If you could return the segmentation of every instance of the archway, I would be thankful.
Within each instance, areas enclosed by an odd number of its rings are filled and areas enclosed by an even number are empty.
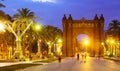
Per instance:
[[[75,48],[77,53],[85,52],[89,53],[90,49],[90,37],[88,35],[84,34],[79,34],[76,38],[76,47]]]
[[[102,14],[99,19],[97,15],[96,14],[93,20],[87,20],[83,17],[82,19],[78,20],[73,20],[72,16],[70,14],[67,20],[67,18],[65,14],[63,18],[62,17],[63,32],[63,45],[62,52],[63,56],[74,56],[77,51],[76,52],[77,42],[76,37],[80,34],[85,34],[89,36],[90,38],[90,48],[89,46],[90,51],[89,49],[90,56],[101,55],[103,54],[101,53],[100,55],[99,52],[102,52],[101,43],[103,41],[104,37],[104,30],[103,32],[104,24],[104,18]]]

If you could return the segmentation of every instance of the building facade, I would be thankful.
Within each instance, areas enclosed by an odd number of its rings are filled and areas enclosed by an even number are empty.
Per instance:
[[[77,51],[76,52],[76,48],[80,48],[77,46],[77,42],[76,37],[80,34],[85,34],[89,36],[90,38],[90,44],[89,48],[86,48],[90,50],[89,53],[91,56],[100,55],[102,55],[103,51],[103,48],[101,46],[101,42],[103,41],[104,37],[104,18],[102,14],[101,15],[99,18],[96,14],[93,20],[87,20],[83,17],[82,19],[78,20],[74,20],[70,14],[68,18],[67,18],[65,14],[62,19],[63,33],[63,42],[62,55],[65,56],[73,56],[75,55]]]

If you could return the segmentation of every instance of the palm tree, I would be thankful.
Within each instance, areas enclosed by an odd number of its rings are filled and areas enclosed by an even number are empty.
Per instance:
[[[0,10],[0,21],[9,21],[7,20],[11,21],[12,20],[11,16],[5,13],[4,11]]]
[[[24,8],[16,10],[19,12],[17,13],[13,16],[13,20],[14,20],[12,24],[12,27],[15,32],[17,36],[16,35],[16,40],[19,40],[15,43],[17,43],[19,50],[21,47],[21,41],[24,41],[21,39],[26,39],[25,36],[22,35],[25,34],[28,30],[30,27],[29,27],[31,24],[31,20],[32,22],[34,18],[36,18],[34,14],[34,12],[32,12],[28,9],[27,8]],[[22,49],[25,49],[25,47],[22,47]]]
[[[4,4],[0,3],[0,8],[5,8],[6,6]],[[0,0],[3,1],[5,0]]]
[[[113,36],[115,40],[119,41],[120,37],[119,39],[120,35],[119,37],[120,33],[120,22],[117,20],[112,20],[112,21],[109,25],[108,29],[108,33],[109,33]],[[115,49],[113,47],[111,48],[115,50],[113,50],[112,51],[111,54],[112,52],[111,56],[112,54],[113,56],[113,51],[114,51],[115,51],[115,55],[116,53],[116,47],[115,45]]]
[[[9,48],[9,46],[13,46],[14,44],[13,40],[14,42],[14,37],[11,32],[10,32],[7,30],[6,29],[5,27],[5,32],[1,31],[0,32],[0,43],[3,47],[3,50],[4,48],[7,54],[8,52],[7,48]],[[4,11],[0,10],[0,21],[1,23],[0,24],[6,25],[7,24],[3,22],[7,21],[11,21],[12,20],[11,16],[5,13]],[[3,55],[4,57],[4,53],[2,53]],[[9,37],[8,38],[8,36],[9,36]]]
[[[13,16],[14,20],[20,21],[19,26],[23,32],[24,28],[25,29],[28,24],[26,23],[30,20],[32,20],[36,18],[36,15],[35,17],[34,12],[32,12],[28,9],[27,8],[24,8],[16,10],[19,12]],[[17,25],[17,29],[18,28],[18,24],[16,22],[15,24]],[[13,25],[14,25],[14,24],[13,23]]]
[[[34,12],[32,12],[28,9],[26,8],[24,8],[16,10],[19,12],[13,16],[15,20],[16,19],[23,21],[27,21],[27,20],[36,18],[36,15],[35,17]]]
[[[3,8],[6,6],[1,3],[0,4],[0,8],[4,7]]]
[[[109,24],[108,31],[111,32],[111,33],[114,37],[119,38],[120,28],[120,22],[117,20],[111,20],[113,21]]]

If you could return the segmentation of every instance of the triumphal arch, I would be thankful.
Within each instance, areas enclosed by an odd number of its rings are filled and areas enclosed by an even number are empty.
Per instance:
[[[90,51],[89,52],[90,56],[101,55],[103,55],[103,48],[101,44],[102,40],[103,42],[104,36],[104,18],[102,13],[98,18],[97,13],[92,20],[88,20],[84,18],[84,17],[79,20],[74,20],[70,14],[68,18],[67,18],[65,14],[62,19],[63,33],[63,40],[62,55],[65,56],[74,56],[78,51],[79,53],[79,46],[77,45],[77,41],[76,37],[80,34],[85,34],[89,36],[90,38],[89,43],[89,47],[86,48]]]

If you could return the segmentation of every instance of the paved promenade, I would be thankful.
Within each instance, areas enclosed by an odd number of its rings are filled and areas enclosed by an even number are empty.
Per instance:
[[[21,62],[2,62],[0,63],[0,67],[8,66],[12,65],[21,64],[28,63],[32,63],[34,61],[25,61]]]
[[[22,71],[120,71],[120,63],[119,62],[115,62],[111,60],[102,59],[92,58],[87,58],[86,61],[79,60],[79,61],[75,58],[65,58],[67,59],[63,59],[62,62],[63,63],[59,63],[56,61],[52,63],[48,64],[35,66],[31,67],[21,70]]]

